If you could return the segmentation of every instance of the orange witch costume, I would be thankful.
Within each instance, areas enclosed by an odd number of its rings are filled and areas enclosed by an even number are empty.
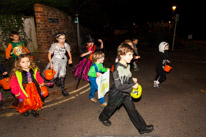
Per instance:
[[[36,68],[36,69],[30,69],[29,73],[23,70],[22,72],[18,71],[16,71],[15,75],[12,75],[11,80],[10,87],[11,85],[11,91],[15,96],[15,97],[19,99],[20,103],[18,105],[16,109],[20,114],[27,112],[30,110],[35,111],[37,111],[42,108],[44,98],[42,96],[41,90],[39,84],[45,83],[44,82],[43,78],[42,78]]]

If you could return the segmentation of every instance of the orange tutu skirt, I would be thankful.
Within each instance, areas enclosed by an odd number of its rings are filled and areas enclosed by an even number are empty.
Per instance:
[[[22,100],[24,101],[20,102],[19,103],[16,110],[17,111],[21,114],[27,111],[32,110],[37,110],[42,109],[42,105],[44,104],[42,101],[40,96],[34,83],[32,82],[29,83],[25,85],[26,86],[22,85],[26,88],[24,88],[26,92],[28,95],[28,97]]]

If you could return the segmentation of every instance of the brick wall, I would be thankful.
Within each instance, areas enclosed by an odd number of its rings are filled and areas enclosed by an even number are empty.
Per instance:
[[[55,34],[59,32],[63,32],[67,34],[67,41],[70,45],[73,51],[75,52],[76,49],[78,49],[77,44],[77,38],[76,25],[71,17],[67,14],[55,8],[40,4],[35,4],[34,7],[35,15],[36,27],[36,31],[38,43],[38,48],[40,55],[39,59],[40,58],[42,60],[47,60],[48,49],[49,49],[51,44],[53,43],[55,38]]]

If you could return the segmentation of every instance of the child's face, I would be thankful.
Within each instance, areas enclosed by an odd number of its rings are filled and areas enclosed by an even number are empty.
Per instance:
[[[165,46],[164,50],[169,50],[169,46],[167,46],[169,45]]]
[[[58,37],[57,40],[59,43],[65,43],[66,37],[65,39],[65,35],[62,35]]]
[[[133,58],[133,53],[132,52],[128,52],[124,55],[120,55],[122,61],[126,63],[130,63]]]
[[[97,63],[103,63],[104,61],[104,57],[100,57],[102,58],[97,59]]]
[[[11,35],[11,39],[13,39],[13,41],[19,41],[19,35],[15,35],[15,33],[12,37]]]
[[[22,69],[22,70],[26,70],[30,68],[30,61],[28,57],[25,57],[20,60],[20,65]]]
[[[138,40],[137,39],[132,42],[136,45],[138,44]]]

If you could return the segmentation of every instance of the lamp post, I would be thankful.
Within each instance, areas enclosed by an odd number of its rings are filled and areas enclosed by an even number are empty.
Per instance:
[[[81,49],[80,36],[80,32],[79,21],[78,14],[75,14],[76,18],[75,16],[75,22],[77,25],[77,37],[79,50],[81,53]]]
[[[175,24],[174,29],[173,41],[172,46],[172,52],[174,49],[174,45],[176,33],[177,22],[179,19],[179,14],[176,14],[175,16],[175,11],[177,7],[175,6],[176,5],[172,6],[173,15],[172,19],[173,18]]]

